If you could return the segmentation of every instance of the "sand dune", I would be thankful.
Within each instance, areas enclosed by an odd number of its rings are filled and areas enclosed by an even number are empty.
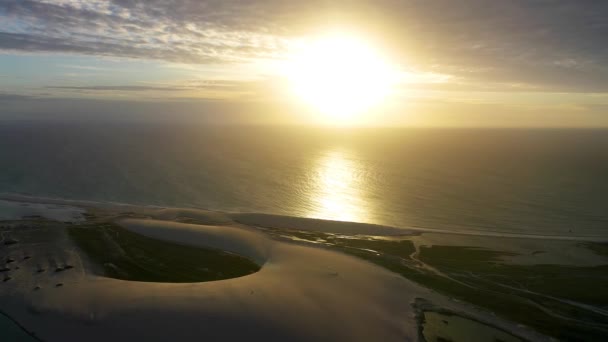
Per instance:
[[[252,260],[261,265],[265,263],[269,254],[269,250],[273,244],[264,234],[250,229],[225,226],[199,225],[154,220],[134,219],[125,219],[118,221],[121,225],[129,230],[139,234],[158,239],[186,245],[204,247],[218,249],[242,255]]]
[[[331,233],[344,234],[379,235],[389,236],[408,235],[416,234],[411,230],[379,225],[362,223],[325,220],[278,215],[251,213],[236,213],[229,216],[235,221],[246,225],[270,228],[287,228],[301,230],[319,231]]]
[[[132,220],[123,223],[127,228],[150,236],[216,248],[221,247],[250,256],[266,257],[267,261],[261,271],[249,276],[217,282],[185,284],[169,284],[130,282],[87,275],[75,275],[62,279],[63,286],[59,288],[43,282],[43,289],[33,292],[30,287],[16,281],[3,284],[3,306],[10,315],[47,341],[120,341],[145,340],[149,341],[223,339],[330,341],[346,340],[353,341],[399,341],[417,339],[416,325],[410,304],[416,296],[428,295],[430,291],[416,286],[389,272],[357,259],[333,252],[271,241],[259,235],[238,227],[196,227],[186,224]],[[227,235],[218,234],[219,229],[226,230]]]

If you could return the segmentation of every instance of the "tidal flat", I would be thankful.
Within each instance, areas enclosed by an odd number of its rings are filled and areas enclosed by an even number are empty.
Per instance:
[[[608,265],[607,243],[601,242],[558,241],[520,238],[514,239],[502,239],[503,251],[484,248],[483,239],[454,236],[459,245],[432,245],[423,232],[419,236],[390,238],[359,235],[352,236],[310,231],[264,228],[276,238],[324,246],[371,262],[436,291],[482,308],[561,340],[600,340],[608,334]],[[575,264],[562,264],[564,256],[560,255],[560,250],[570,253],[572,249],[563,249],[564,244],[582,252],[589,252],[590,257]],[[526,263],[513,263],[523,256]],[[534,263],[535,258],[541,259],[541,264]],[[446,335],[443,340],[453,340]],[[494,236],[486,240],[497,240]],[[467,246],[467,242],[474,244]]]

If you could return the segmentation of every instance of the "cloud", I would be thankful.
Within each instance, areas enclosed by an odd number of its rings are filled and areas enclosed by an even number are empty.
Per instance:
[[[18,94],[4,93],[0,93],[0,103],[9,102],[19,101],[28,100],[35,98],[35,97],[27,95]]]
[[[118,1],[112,2],[102,1],[55,1],[7,0],[0,3],[0,14],[8,29],[0,34],[0,49],[11,50],[78,53],[96,55],[152,59],[191,63],[209,63],[228,62],[272,54],[277,38],[250,30],[238,30],[237,21],[227,20],[230,15],[222,16],[204,14],[209,12],[203,2],[185,2],[181,5],[177,3],[153,1]],[[235,27],[229,27],[227,23],[234,23]],[[187,15],[187,13],[199,13],[199,15]]]
[[[452,75],[469,83],[517,84],[552,91],[608,92],[608,45],[604,42],[608,36],[608,0],[524,0],[502,1],[472,0],[397,1],[393,0],[320,0],[300,1],[266,0],[252,1],[230,0],[4,0],[0,4],[0,49],[14,51],[68,53],[162,60],[183,63],[232,63],[265,58],[279,58],[289,39],[327,27],[343,26],[371,36],[388,50],[397,62],[421,70]]]
[[[387,9],[396,14],[392,16],[383,11],[374,18],[369,19],[401,59],[424,68],[431,67],[443,73],[455,75],[470,81],[533,85],[549,90],[608,91],[608,46],[603,42],[608,34],[608,1],[537,0],[492,1],[476,0],[458,1],[440,0],[435,1],[402,1]],[[367,8],[371,14],[373,5]]]
[[[173,97],[166,92],[183,92],[189,95],[198,94],[198,98],[204,98],[211,94],[229,96],[241,95],[249,93],[261,93],[268,89],[273,80],[238,81],[230,80],[185,79],[187,80],[179,80],[168,83],[154,83],[143,85],[89,85],[81,86],[77,85],[59,86],[47,86],[46,89],[61,90],[78,93],[86,92],[95,93],[99,92],[104,93],[136,92],[140,93],[147,92],[160,92],[165,93],[162,98],[166,100]],[[202,93],[198,92],[205,91]]]
[[[176,91],[185,90],[184,88],[168,87],[142,86],[122,85],[118,85],[114,86],[51,86],[46,88],[53,89],[75,90],[84,91]]]

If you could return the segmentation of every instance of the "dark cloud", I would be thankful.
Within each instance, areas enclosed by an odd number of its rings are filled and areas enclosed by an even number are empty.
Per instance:
[[[47,89],[52,89],[73,91],[80,92],[148,92],[152,91],[169,92],[192,91],[200,90],[217,91],[222,91],[228,93],[234,93],[253,92],[260,91],[268,87],[269,80],[244,81],[224,80],[209,80],[193,79],[191,80],[183,80],[176,84],[140,85],[102,85],[80,86],[48,86]],[[167,96],[162,99],[167,99]]]
[[[17,94],[5,93],[0,93],[0,103],[18,101],[28,100],[34,98],[34,97],[26,95]]]
[[[367,21],[402,60],[424,68],[432,67],[437,71],[455,75],[470,80],[498,82],[508,84],[528,84],[552,90],[608,91],[608,45],[604,43],[608,34],[608,1],[530,0],[497,1],[471,0],[461,1],[437,0],[433,1],[394,1],[392,7],[388,6],[374,12],[374,5],[369,5],[367,14],[356,18],[362,21]]]
[[[185,88],[171,87],[140,86],[122,85],[118,85],[114,86],[52,86],[46,88],[53,89],[75,90],[82,91],[178,91],[185,90]]]
[[[58,38],[32,34],[0,32],[0,50],[36,52],[53,52],[74,53],[103,56],[113,56],[135,58],[153,59],[191,63],[217,63],[225,60],[208,55],[202,55],[191,52],[184,48],[174,47],[143,47],[130,44],[128,40],[122,43],[118,43],[99,41],[88,42],[67,37]]]
[[[4,24],[0,30],[0,49],[9,50],[58,52],[154,59],[192,63],[225,63],[260,57],[273,57],[273,52],[283,50],[282,39],[331,26],[345,26],[372,36],[386,48],[397,61],[417,69],[450,74],[471,82],[493,82],[505,84],[520,84],[548,90],[581,91],[608,91],[608,0],[522,0],[500,1],[476,0],[367,0],[322,0],[300,1],[272,0],[249,1],[237,0],[151,0],[67,1],[1,0],[0,17]]]

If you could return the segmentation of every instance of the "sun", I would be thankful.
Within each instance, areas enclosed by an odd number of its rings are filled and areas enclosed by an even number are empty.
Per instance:
[[[395,77],[395,72],[391,65],[374,49],[363,41],[351,36],[340,34],[332,34],[314,40],[303,45],[294,55],[287,69],[287,75],[293,91],[298,98],[311,107],[319,115],[321,120],[327,123],[340,125],[355,123],[359,120],[361,114],[368,111],[381,102],[389,93],[393,85]]]

